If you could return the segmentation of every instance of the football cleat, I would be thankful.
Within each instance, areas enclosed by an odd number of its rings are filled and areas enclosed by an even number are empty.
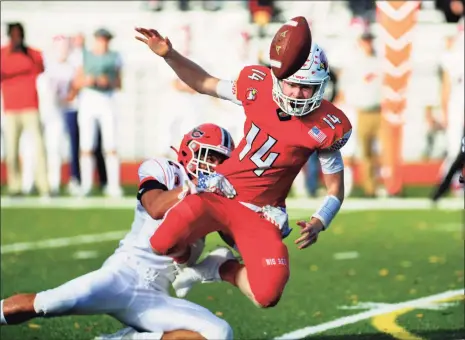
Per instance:
[[[182,269],[177,276],[173,283],[173,287],[176,293],[176,296],[180,298],[184,298],[196,282],[208,283],[211,282],[221,281],[221,278],[219,274],[219,268],[225,261],[236,259],[229,248],[221,247],[214,250],[207,255],[203,261],[196,265]]]

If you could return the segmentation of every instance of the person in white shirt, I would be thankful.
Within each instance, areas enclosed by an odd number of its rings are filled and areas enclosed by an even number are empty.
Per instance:
[[[356,149],[359,148],[362,168],[361,173],[363,189],[366,196],[373,197],[376,193],[376,146],[380,143],[381,121],[381,96],[382,82],[380,61],[375,52],[374,45],[374,35],[366,29],[359,37],[357,42],[359,50],[342,59],[339,66],[339,92],[336,101],[351,119],[352,124],[357,131],[357,146],[354,140],[343,149],[344,156],[348,161],[348,165],[345,169],[351,168]]]
[[[100,339],[174,339],[199,339],[199,336],[208,339],[232,339],[232,329],[226,321],[217,317],[205,308],[188,301],[169,296],[169,286],[174,279],[179,267],[171,257],[159,256],[152,251],[149,241],[150,237],[160,224],[166,211],[187,195],[205,191],[215,192],[228,197],[235,194],[234,190],[227,180],[221,175],[202,176],[202,180],[197,183],[197,176],[214,173],[215,166],[228,158],[234,148],[234,144],[228,131],[214,124],[202,124],[185,135],[180,145],[177,162],[162,158],[149,159],[141,164],[138,171],[139,185],[134,218],[130,232],[121,241],[114,254],[109,257],[99,269],[70,281],[58,287],[35,294],[19,294],[0,301],[0,325],[18,324],[36,317],[53,317],[71,315],[109,314],[129,327],[113,335],[102,335]],[[194,264],[203,250],[204,240],[199,240],[190,246],[190,253],[186,259],[179,259],[178,263],[189,265]]]
[[[67,37],[60,35],[53,38],[53,42],[52,49],[46,53],[44,58],[45,64],[45,71],[38,77],[37,82],[40,109],[42,121],[44,125],[44,133],[47,155],[48,174],[51,191],[51,193],[57,195],[59,191],[61,180],[61,171],[63,151],[63,145],[62,141],[65,134],[65,113],[73,109],[73,103],[70,96],[71,85],[77,69],[69,59],[70,51],[70,42]]]
[[[107,185],[104,191],[105,195],[112,197],[119,197],[123,195],[123,191],[120,185],[120,161],[117,150],[116,121],[117,117],[116,94],[122,87],[122,59],[120,53],[110,50],[110,42],[114,36],[108,30],[101,28],[94,33],[95,40],[92,49],[84,51],[82,68],[78,70],[75,85],[80,91],[79,96],[78,122],[79,126],[81,193],[84,197],[90,195],[93,185],[93,177],[95,165],[92,155],[95,149],[97,140],[97,126],[101,127],[102,142],[105,155],[105,165],[108,177]]]
[[[445,52],[441,61],[443,73],[442,86],[442,120],[441,125],[446,130],[447,150],[447,155],[442,167],[442,181],[435,189],[432,195],[433,202],[437,202],[448,190],[453,179],[457,172],[463,167],[465,160],[465,153],[461,149],[461,141],[463,141],[465,131],[465,127],[464,82],[464,26],[463,19],[458,25],[458,32],[450,49]],[[462,195],[463,192],[457,182],[458,195]]]

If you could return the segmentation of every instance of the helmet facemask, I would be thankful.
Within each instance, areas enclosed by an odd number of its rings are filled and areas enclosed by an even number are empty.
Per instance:
[[[214,173],[217,165],[222,163],[225,160],[231,156],[229,150],[205,144],[193,140],[189,143],[188,147],[192,153],[192,156],[186,167],[187,172],[196,178],[198,178],[200,172],[206,175]],[[219,160],[218,163],[214,163],[214,159]]]
[[[310,54],[307,60],[301,68],[294,74],[284,80],[278,80],[272,71],[273,87],[272,91],[273,99],[282,110],[289,115],[294,116],[303,116],[308,114],[316,109],[320,106],[323,99],[327,84],[330,78],[328,62],[324,52],[315,42],[312,46]],[[285,82],[298,85],[311,86],[315,88],[310,98],[304,99],[298,99],[290,97],[284,94],[282,83]]]
[[[314,87],[314,91],[311,97],[307,99],[297,99],[285,95],[282,88],[282,82],[285,80],[278,80],[272,73],[273,83],[273,87],[272,91],[274,100],[283,111],[292,116],[303,116],[318,108],[321,104],[326,87],[329,80],[329,76],[321,81],[315,82],[306,82],[305,85],[309,85]],[[293,82],[289,81],[289,83],[300,84],[297,82]]]

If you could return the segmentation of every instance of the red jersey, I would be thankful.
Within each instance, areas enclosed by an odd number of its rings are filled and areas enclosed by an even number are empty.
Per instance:
[[[44,67],[42,57],[40,51],[27,47],[27,55],[21,52],[12,51],[10,45],[1,48],[1,88],[4,108],[5,112],[29,109],[38,109],[38,96],[36,88],[36,80],[38,75],[44,71]]]
[[[226,176],[235,188],[237,193],[236,200],[260,206],[270,205],[284,207],[286,198],[295,178],[312,153],[317,150],[338,150],[347,142],[351,132],[351,125],[345,114],[331,103],[324,100],[318,108],[305,116],[297,117],[284,114],[272,97],[272,89],[273,83],[270,69],[263,66],[247,66],[240,72],[236,86],[236,96],[242,103],[246,117],[244,128],[244,137],[228,159],[217,167],[216,171]]]

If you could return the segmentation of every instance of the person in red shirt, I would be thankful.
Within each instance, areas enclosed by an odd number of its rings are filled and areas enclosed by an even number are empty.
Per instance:
[[[4,108],[6,154],[8,191],[10,195],[19,195],[21,191],[21,173],[19,165],[19,140],[23,131],[29,130],[34,139],[37,161],[35,171],[36,187],[42,196],[49,196],[49,186],[47,177],[44,145],[38,109],[38,96],[36,86],[37,76],[44,71],[43,59],[40,52],[25,45],[24,38],[24,27],[19,23],[13,23],[8,25],[9,44],[1,49],[1,89]]]
[[[164,221],[149,240],[155,253],[176,257],[180,263],[187,257],[186,249],[192,239],[197,239],[211,232],[219,231],[235,243],[236,248],[241,254],[244,264],[240,264],[226,247],[213,252],[194,269],[186,268],[185,282],[175,282],[176,293],[188,290],[192,282],[222,280],[235,285],[259,307],[274,307],[280,299],[290,274],[288,251],[281,239],[290,233],[285,210],[285,201],[295,178],[312,153],[317,152],[321,165],[328,194],[320,208],[312,215],[309,221],[300,221],[301,235],[295,242],[299,249],[305,249],[316,241],[319,233],[327,228],[339,210],[344,197],[343,164],[339,149],[344,146],[351,134],[351,125],[345,114],[331,103],[322,98],[329,78],[329,67],[326,55],[318,44],[313,43],[307,60],[298,72],[284,80],[278,80],[269,68],[257,65],[243,67],[236,81],[222,80],[210,75],[199,66],[178,53],[168,40],[152,29],[136,28],[143,37],[135,37],[146,44],[156,54],[162,56],[183,82],[198,92],[228,100],[243,106],[246,117],[244,128],[245,136],[227,160],[216,168],[218,176],[222,175],[233,185],[237,193],[233,200],[210,193],[187,196],[166,213]],[[272,223],[263,215],[271,209],[275,209],[273,221],[278,223]],[[280,211],[286,217],[282,220],[275,211]]]

